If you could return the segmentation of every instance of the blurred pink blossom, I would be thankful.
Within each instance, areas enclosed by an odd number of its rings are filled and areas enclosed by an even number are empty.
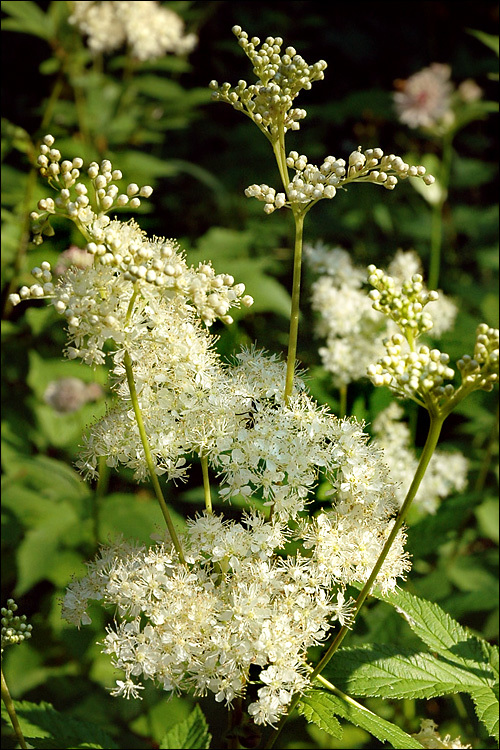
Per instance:
[[[405,80],[399,80],[394,83],[398,90],[393,96],[400,121],[413,128],[420,127],[432,127],[451,114],[451,96],[453,92],[453,85],[450,80],[451,70],[449,65],[438,63],[434,63],[427,67],[422,69]]]

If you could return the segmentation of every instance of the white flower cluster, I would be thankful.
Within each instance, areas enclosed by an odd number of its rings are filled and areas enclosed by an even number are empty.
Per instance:
[[[25,614],[19,615],[14,614],[19,607],[13,599],[7,599],[6,607],[2,607],[0,611],[1,617],[1,649],[2,653],[6,646],[14,644],[18,644],[30,638],[32,634],[32,625],[26,622],[27,618]]]
[[[401,421],[403,410],[398,404],[392,403],[388,408],[380,413],[374,421],[372,426],[377,445],[383,450],[383,457],[389,468],[391,479],[397,486],[396,494],[398,502],[401,506],[417,469],[418,461],[413,449],[411,434],[407,424]],[[442,500],[452,494],[464,491],[467,485],[468,460],[460,452],[436,450],[433,454],[414,500],[415,506],[423,513],[434,514]]]
[[[327,64],[323,59],[309,66],[293,47],[287,47],[282,55],[283,38],[279,37],[267,37],[263,44],[258,37],[248,38],[248,34],[238,26],[234,26],[232,30],[252,64],[254,74],[257,78],[257,84],[248,85],[246,81],[240,80],[235,88],[226,82],[221,85],[215,80],[210,83],[214,101],[223,101],[249,116],[268,137],[276,136],[282,127],[284,131],[300,129],[300,120],[306,116],[305,110],[298,108],[292,108],[293,101],[302,89],[309,90],[314,81],[323,79]]]
[[[44,262],[32,272],[37,282],[30,287],[25,286],[9,298],[13,304],[32,298],[49,298],[58,313],[67,319],[70,348],[66,351],[70,358],[81,357],[87,364],[104,363],[104,343],[112,339],[117,347],[139,350],[141,338],[151,338],[151,328],[160,313],[168,316],[167,305],[173,305],[178,313],[182,305],[187,319],[191,321],[193,308],[207,327],[217,319],[231,324],[230,308],[239,305],[249,306],[254,302],[245,292],[244,284],[236,284],[234,278],[227,274],[216,274],[210,263],[200,263],[197,268],[189,267],[176,242],[160,238],[149,239],[136,223],[111,220],[106,213],[114,205],[125,205],[131,195],[150,195],[151,187],[140,188],[134,184],[128,185],[127,194],[118,195],[112,180],[121,178],[120,170],[113,170],[109,162],[90,165],[89,174],[96,191],[96,211],[90,207],[82,184],[77,182],[81,159],[75,160],[79,167],[59,169],[60,154],[57,150],[52,162],[58,169],[42,166],[48,177],[76,189],[84,201],[72,201],[69,187],[60,188],[60,197],[50,203],[45,199],[41,208],[52,213],[59,212],[75,221],[89,241],[85,250],[94,258],[93,264],[82,267],[73,266],[54,282],[50,263]],[[128,205],[135,208],[139,203],[139,198],[133,197]],[[48,135],[44,140],[47,149],[52,138]]]
[[[369,269],[369,281],[377,288],[369,294],[375,307],[395,322],[402,333],[395,333],[383,342],[387,353],[376,363],[369,366],[368,373],[375,386],[387,385],[400,396],[410,398],[438,413],[443,408],[447,411],[469,392],[479,389],[491,390],[498,381],[499,355],[499,331],[481,323],[477,329],[474,356],[465,355],[456,363],[463,379],[457,391],[451,383],[445,384],[445,380],[454,380],[455,372],[449,365],[449,355],[437,349],[423,345],[416,347],[415,340],[432,327],[433,321],[423,308],[430,301],[436,301],[437,293],[426,291],[423,287],[421,275],[416,274],[399,289],[394,279],[372,265]]]
[[[185,478],[189,462],[199,456],[207,457],[209,465],[221,476],[220,496],[226,500],[241,494],[250,504],[253,497],[261,498],[273,509],[273,517],[286,521],[302,511],[316,486],[321,472],[329,482],[336,507],[346,510],[358,505],[383,517],[395,508],[392,485],[386,481],[386,469],[378,453],[371,448],[361,426],[354,420],[340,421],[324,408],[319,407],[305,391],[303,384],[297,376],[292,396],[285,402],[283,398],[285,363],[256,351],[241,352],[234,366],[222,365],[212,347],[212,340],[199,324],[174,315],[171,307],[168,317],[160,310],[154,341],[141,340],[140,355],[134,356],[134,377],[138,385],[138,398],[157,472],[175,480]],[[128,388],[117,352],[114,373],[120,380],[117,389],[120,401],[90,432],[79,466],[90,475],[95,474],[100,456],[104,456],[109,466],[125,465],[134,470],[138,479],[145,479],[147,472],[139,432],[127,402]]]
[[[431,349],[424,344],[409,351],[407,339],[401,334],[395,333],[385,343],[386,353],[377,364],[369,365],[368,374],[375,386],[387,386],[400,396],[410,398],[431,396],[437,399],[442,396],[450,397],[454,391],[451,384],[444,385],[444,380],[452,380],[456,374],[449,364],[449,355],[435,348]]]
[[[444,118],[451,116],[451,97],[454,85],[450,82],[451,68],[448,64],[433,63],[431,66],[424,68],[411,76],[407,80],[397,81],[398,90],[394,95],[394,100],[400,121],[412,128],[421,127],[431,127]]]
[[[459,737],[452,740],[448,733],[443,739],[439,734],[437,725],[433,720],[427,719],[422,719],[419,732],[411,735],[420,743],[423,748],[427,748],[431,750],[469,750],[473,747],[470,744],[464,745]]]
[[[193,691],[195,695],[214,694],[216,700],[231,703],[235,697],[246,695],[248,685],[258,679],[262,684],[247,710],[257,724],[275,724],[286,711],[293,695],[304,691],[308,684],[307,648],[324,642],[334,621],[349,625],[352,604],[344,598],[344,578],[368,574],[383,541],[368,522],[363,532],[346,516],[346,530],[337,517],[324,515],[304,525],[300,532],[308,537],[304,547],[313,549],[313,555],[288,557],[277,555],[291,534],[283,524],[270,523],[258,514],[248,514],[242,523],[227,521],[207,513],[189,522],[183,541],[188,566],[179,563],[174,550],[161,543],[148,549],[120,542],[102,550],[100,556],[88,566],[87,576],[69,586],[63,604],[63,616],[77,626],[91,622],[86,609],[91,598],[116,607],[121,622],[109,627],[103,650],[125,674],[125,680],[118,680],[113,694],[137,698],[142,687],[136,680],[150,679],[167,691]],[[402,534],[396,546],[398,553],[384,564],[379,580],[388,586],[395,571],[403,575],[409,564],[402,551]]]
[[[345,188],[349,184],[367,182],[382,186],[389,190],[394,189],[400,179],[411,177],[422,178],[426,185],[434,183],[434,177],[426,173],[425,166],[411,166],[400,157],[393,154],[385,155],[381,148],[371,148],[362,152],[360,148],[350,154],[348,162],[328,155],[320,166],[308,163],[307,157],[292,150],[286,160],[287,166],[296,172],[286,188],[286,192],[277,192],[266,184],[252,185],[245,190],[246,197],[254,197],[265,203],[264,211],[269,214],[277,209],[295,204],[302,204],[309,208],[323,198],[330,199],[336,196],[337,189]]]
[[[406,279],[401,287],[394,278],[371,264],[368,268],[369,275],[368,280],[374,288],[369,294],[374,309],[391,318],[406,337],[414,338],[430,330],[433,326],[432,316],[423,308],[431,301],[436,301],[440,295],[435,291],[429,291],[425,289],[421,274],[414,274],[410,279]]]
[[[305,256],[309,266],[320,277],[312,284],[312,307],[320,315],[315,329],[318,336],[326,339],[325,345],[318,349],[324,366],[332,375],[334,385],[339,388],[367,376],[367,368],[385,354],[384,340],[397,331],[395,323],[375,310],[368,295],[364,289],[367,279],[366,269],[355,267],[348,252],[340,248],[331,249],[320,243],[314,246],[305,246]],[[457,309],[453,302],[440,294],[438,299],[428,302],[426,309],[433,323],[430,335],[439,336],[452,325]],[[389,265],[389,272],[396,292],[400,294],[405,280],[420,271],[420,262],[415,253],[399,251]]]
[[[76,377],[67,377],[56,380],[50,381],[43,395],[44,401],[52,407],[57,413],[71,413],[76,411],[90,401],[94,401],[103,396],[103,389],[96,383],[87,383]]]
[[[191,52],[198,40],[194,34],[184,35],[184,22],[174,11],[153,0],[110,0],[105,2],[82,0],[77,0],[71,3],[72,8],[69,22],[75,25],[82,34],[86,36],[88,45],[94,54],[112,52],[127,44],[132,56],[141,61],[158,59],[168,53],[183,55]]]
[[[412,128],[420,127],[441,134],[456,124],[456,112],[466,104],[477,101],[483,93],[479,86],[471,79],[464,80],[456,89],[450,79],[451,69],[449,65],[440,63],[433,63],[404,80],[396,81],[397,92],[393,95],[397,113],[401,122]]]
[[[125,192],[120,193],[116,182],[122,180],[123,175],[120,170],[114,169],[110,160],[104,160],[99,164],[93,161],[89,166],[87,172],[92,190],[90,198],[87,185],[80,180],[83,159],[76,157],[71,161],[62,159],[60,151],[54,147],[54,137],[50,134],[43,137],[37,162],[41,176],[47,178],[49,185],[58,191],[57,199],[49,197],[42,199],[38,202],[38,208],[41,213],[32,212],[31,217],[35,244],[40,244],[43,240],[42,233],[46,232],[46,221],[47,215],[59,214],[76,222],[85,235],[86,228],[112,209],[127,207],[133,209],[138,208],[141,203],[140,198],[149,198],[153,192],[150,186],[139,187],[135,182],[128,185]]]
[[[457,362],[457,366],[460,371],[463,386],[491,391],[499,378],[499,329],[494,329],[485,324],[479,324],[476,333],[476,339],[473,357],[464,354]]]

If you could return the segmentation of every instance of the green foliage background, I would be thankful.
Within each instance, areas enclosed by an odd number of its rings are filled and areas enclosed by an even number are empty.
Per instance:
[[[167,2],[199,36],[199,44],[187,60],[171,57],[133,67],[122,53],[107,57],[102,67],[91,67],[88,53],[77,33],[66,24],[66,2],[2,3],[3,14],[2,279],[4,302],[10,288],[30,281],[29,270],[44,259],[54,262],[61,251],[79,239],[77,231],[55,221],[56,234],[39,249],[26,242],[26,214],[50,191],[29,172],[34,142],[51,131],[64,157],[110,158],[128,181],[153,185],[155,192],[139,211],[138,222],[151,234],[178,238],[192,263],[210,258],[216,268],[245,283],[256,304],[231,327],[218,329],[221,353],[254,342],[272,352],[283,352],[287,337],[293,236],[286,212],[265,216],[260,203],[244,198],[243,189],[253,182],[277,185],[278,176],[268,143],[250,121],[226,106],[210,104],[209,79],[234,82],[252,76],[247,62],[230,31],[237,22],[253,36],[280,35],[310,63],[322,58],[328,62],[325,80],[301,96],[308,115],[299,133],[291,134],[287,144],[315,161],[330,153],[343,158],[359,145],[422,159],[440,156],[436,143],[398,123],[392,104],[393,80],[406,77],[432,62],[450,63],[454,82],[474,77],[488,101],[497,98],[497,58],[469,29],[495,34],[499,7],[493,2],[217,2]],[[76,376],[106,385],[106,374],[61,359],[64,336],[59,316],[39,304],[6,311],[2,325],[2,604],[12,595],[34,626],[33,640],[6,652],[3,666],[14,698],[34,702],[47,701],[76,720],[90,720],[120,747],[175,747],[161,742],[174,725],[187,720],[196,702],[188,697],[170,699],[148,685],[142,703],[110,698],[106,689],[114,683],[114,672],[96,644],[106,625],[105,615],[96,608],[92,625],[78,632],[60,619],[60,600],[72,576],[79,576],[100,542],[119,533],[146,541],[161,527],[160,513],[148,485],[137,487],[126,470],[110,475],[105,489],[86,486],[73,467],[83,429],[106,409],[103,400],[70,415],[55,414],[42,400],[47,383],[57,377]],[[405,589],[435,602],[459,622],[492,643],[498,639],[497,551],[498,547],[498,417],[497,394],[474,394],[446,423],[442,447],[461,449],[472,463],[465,494],[447,499],[434,516],[410,518],[409,543],[414,565]],[[441,288],[458,302],[460,312],[454,329],[440,345],[454,360],[472,349],[477,322],[498,326],[498,117],[493,114],[470,123],[455,137],[449,196],[444,213]],[[427,265],[431,221],[429,204],[406,183],[392,193],[361,185],[318,205],[306,223],[306,241],[320,240],[351,251],[357,263],[386,265],[398,248],[416,250]],[[420,716],[434,719],[442,729],[480,749],[494,747],[475,718],[469,696],[391,701],[380,693],[364,700],[371,710],[409,732],[418,731]],[[353,648],[372,642],[412,649],[416,637],[386,602],[369,602],[347,644]],[[288,722],[280,741],[283,748],[379,748],[383,743],[346,722],[340,739],[299,717]],[[310,371],[313,394],[338,411],[339,399],[320,363],[307,294],[311,280],[306,272],[298,358]],[[370,424],[390,398],[364,381],[349,388],[347,411]],[[178,521],[202,508],[201,472],[194,471],[188,484],[166,489]],[[223,706],[201,699],[217,747],[227,719]],[[425,435],[426,416],[406,408],[419,447]]]

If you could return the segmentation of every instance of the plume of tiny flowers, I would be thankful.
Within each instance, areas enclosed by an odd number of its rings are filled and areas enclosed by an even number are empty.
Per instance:
[[[418,460],[411,446],[412,442],[410,431],[406,423],[402,422],[403,410],[398,404],[393,402],[388,408],[381,412],[373,422],[372,429],[376,443],[383,451],[383,457],[389,468],[391,480],[397,485],[396,496],[401,506],[417,469]],[[452,494],[464,491],[467,485],[468,462],[465,456],[456,450],[452,452],[435,450],[431,458],[414,500],[414,505],[423,513],[434,514],[442,500]]]
[[[342,624],[350,622],[351,602],[345,599],[344,590],[347,567],[352,576],[357,562],[374,554],[374,531],[370,538],[368,530],[354,561],[349,566],[348,559],[354,548],[339,522],[335,538],[340,544],[335,570],[329,567],[333,559],[331,542],[329,558],[324,547],[318,554],[283,558],[280,553],[290,534],[285,525],[254,513],[245,516],[242,522],[228,521],[213,514],[204,514],[189,521],[183,542],[189,568],[179,563],[175,551],[165,544],[157,544],[149,548],[120,541],[103,549],[95,561],[89,563],[86,577],[69,585],[63,604],[63,616],[78,626],[89,623],[88,602],[94,599],[116,608],[117,622],[108,628],[102,651],[111,655],[114,665],[124,672],[125,680],[118,680],[112,694],[139,698],[140,679],[150,679],[169,692],[192,691],[196,695],[214,694],[216,700],[231,703],[236,697],[244,696],[251,679],[257,677],[262,686],[257,691],[257,699],[247,707],[256,724],[274,724],[286,712],[293,695],[304,691],[308,685],[307,648],[324,642],[335,620]],[[406,564],[386,561],[388,575],[399,575]],[[310,531],[307,546],[314,547],[320,534]],[[329,522],[330,531],[335,527],[333,517]]]
[[[434,63],[411,75],[408,79],[395,81],[394,103],[400,121],[412,128],[421,128],[434,134],[441,135],[454,128],[463,116],[465,109],[479,100],[483,93],[479,86],[471,79],[464,80],[457,88],[451,80],[451,69],[449,65],[441,63]]]
[[[68,20],[87,38],[87,44],[93,53],[108,53],[117,50],[126,43],[132,56],[140,61],[155,60],[167,54],[184,55],[192,51],[197,42],[197,37],[193,34],[185,35],[183,21],[174,11],[153,0],[112,0],[105,2],[94,2],[75,0],[71,5],[71,14]]]
[[[415,345],[418,337],[430,330],[433,324],[431,316],[424,310],[425,304],[438,298],[437,292],[424,290],[421,274],[414,274],[399,290],[393,278],[371,264],[369,268],[369,281],[375,288],[370,294],[374,307],[396,323],[401,333],[394,334],[384,342],[387,354],[367,369],[374,386],[387,385],[400,397],[411,398],[437,416],[445,417],[466,395],[475,390],[491,390],[498,381],[499,373],[499,331],[481,323],[476,330],[476,341],[473,355],[464,355],[456,362],[463,381],[458,388],[444,381],[454,379],[456,373],[449,365],[449,355],[435,348]]]
[[[339,388],[366,376],[369,365],[384,355],[384,339],[398,330],[395,323],[375,310],[365,288],[367,277],[366,269],[354,265],[349,254],[341,248],[330,248],[320,243],[305,246],[305,258],[310,268],[320,276],[313,282],[311,289],[312,308],[320,314],[314,329],[317,335],[327,340],[319,350],[323,365],[332,375],[334,385]],[[430,332],[432,336],[439,336],[452,325],[457,309],[451,300],[440,294],[439,299],[429,302],[427,307],[434,324]],[[405,279],[421,270],[419,257],[412,251],[398,251],[388,269],[397,286],[401,287]]]
[[[229,324],[233,320],[228,313],[232,306],[252,305],[253,299],[244,293],[245,287],[228,274],[216,274],[210,263],[200,263],[197,268],[189,267],[177,243],[170,239],[148,237],[134,221],[122,222],[107,215],[111,208],[127,205],[135,209],[140,203],[139,196],[150,196],[151,188],[129,184],[125,193],[120,194],[113,180],[121,179],[121,172],[113,169],[109,161],[91,164],[87,172],[95,195],[92,206],[85,185],[78,181],[83,160],[79,158],[59,164],[61,157],[59,150],[50,147],[54,142],[53,136],[45,136],[41,149],[40,171],[59,192],[59,198],[39,201],[39,208],[50,214],[59,214],[75,221],[87,240],[86,251],[93,256],[93,263],[84,267],[72,266],[54,282],[50,263],[44,262],[32,272],[37,282],[30,287],[25,286],[9,298],[14,305],[25,299],[48,298],[59,314],[64,315],[68,325],[68,358],[80,357],[88,364],[104,363],[104,342],[113,341],[116,347],[132,348],[132,342],[151,335],[152,318],[157,314],[156,305],[182,299],[185,310],[194,309],[205,325],[210,326],[217,318]],[[36,213],[34,217],[41,234],[44,218]]]
[[[442,738],[439,733],[437,724],[432,720],[422,718],[419,732],[411,735],[425,748],[433,750],[449,749],[466,750],[472,748],[472,745],[464,745],[459,737],[453,740],[449,734]]]
[[[5,647],[9,645],[18,644],[32,637],[32,625],[27,623],[27,618],[25,614],[21,615],[13,614],[19,609],[14,599],[8,599],[5,606],[0,609],[1,619],[1,652],[3,653]]]

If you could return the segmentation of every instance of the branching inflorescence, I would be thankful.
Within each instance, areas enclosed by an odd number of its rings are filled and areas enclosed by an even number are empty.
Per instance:
[[[48,262],[33,270],[35,285],[21,288],[11,301],[46,298],[66,318],[68,333],[67,355],[93,365],[110,361],[116,402],[89,433],[80,461],[82,472],[95,477],[101,458],[111,467],[130,467],[138,480],[151,479],[170,535],[150,548],[122,541],[103,548],[85,578],[70,585],[64,601],[64,616],[77,625],[89,622],[87,603],[94,598],[116,608],[118,621],[108,628],[103,648],[124,673],[113,694],[138,698],[141,678],[153,680],[167,691],[191,691],[229,703],[246,694],[251,680],[260,680],[255,699],[245,708],[256,723],[276,725],[310,684],[309,647],[325,643],[337,621],[343,634],[374,584],[384,592],[393,590],[410,567],[405,548],[404,513],[412,496],[401,503],[380,449],[370,442],[356,419],[339,419],[311,397],[295,367],[304,215],[321,198],[330,198],[351,183],[368,182],[392,190],[400,179],[414,177],[433,182],[425,170],[379,148],[354,151],[346,161],[328,156],[318,168],[295,150],[285,154],[285,133],[298,129],[306,111],[293,106],[298,93],[324,77],[325,61],[309,65],[289,46],[282,55],[283,39],[270,37],[262,44],[235,26],[234,32],[253,66],[258,83],[210,84],[216,100],[227,102],[251,118],[272,144],[284,191],[253,184],[246,193],[264,202],[266,214],[285,206],[292,209],[296,228],[290,338],[287,362],[256,349],[242,350],[230,364],[219,356],[210,328],[215,321],[231,324],[230,308],[254,302],[230,274],[216,273],[209,261],[190,267],[175,240],[147,236],[135,221],[123,222],[108,215],[113,208],[136,208],[152,189],[131,183],[122,192],[116,185],[123,177],[108,160],[88,166],[88,184],[81,178],[82,158],[62,161],[51,135],[44,138],[37,165],[59,195],[41,200],[33,217],[36,241],[51,231],[46,218],[55,214],[73,220],[82,233],[90,261],[68,267],[56,279]],[[388,344],[388,356],[370,373],[373,379],[432,406],[454,397],[443,381],[450,376],[446,355],[414,345],[414,340],[431,326],[423,307],[434,298],[416,275],[398,287],[372,266],[373,303],[402,329]],[[183,480],[192,461],[199,460],[204,473],[205,512],[188,522],[184,533],[176,534],[158,479]],[[487,327],[480,330],[474,359],[461,360],[465,389],[492,387],[499,340]],[[220,479],[219,496],[225,500],[237,497],[248,505],[241,523],[212,513],[208,471]],[[305,513],[321,478],[326,491],[314,518]],[[345,594],[346,585],[358,582],[364,587],[355,607]],[[296,551],[290,555],[285,547],[291,540]]]

